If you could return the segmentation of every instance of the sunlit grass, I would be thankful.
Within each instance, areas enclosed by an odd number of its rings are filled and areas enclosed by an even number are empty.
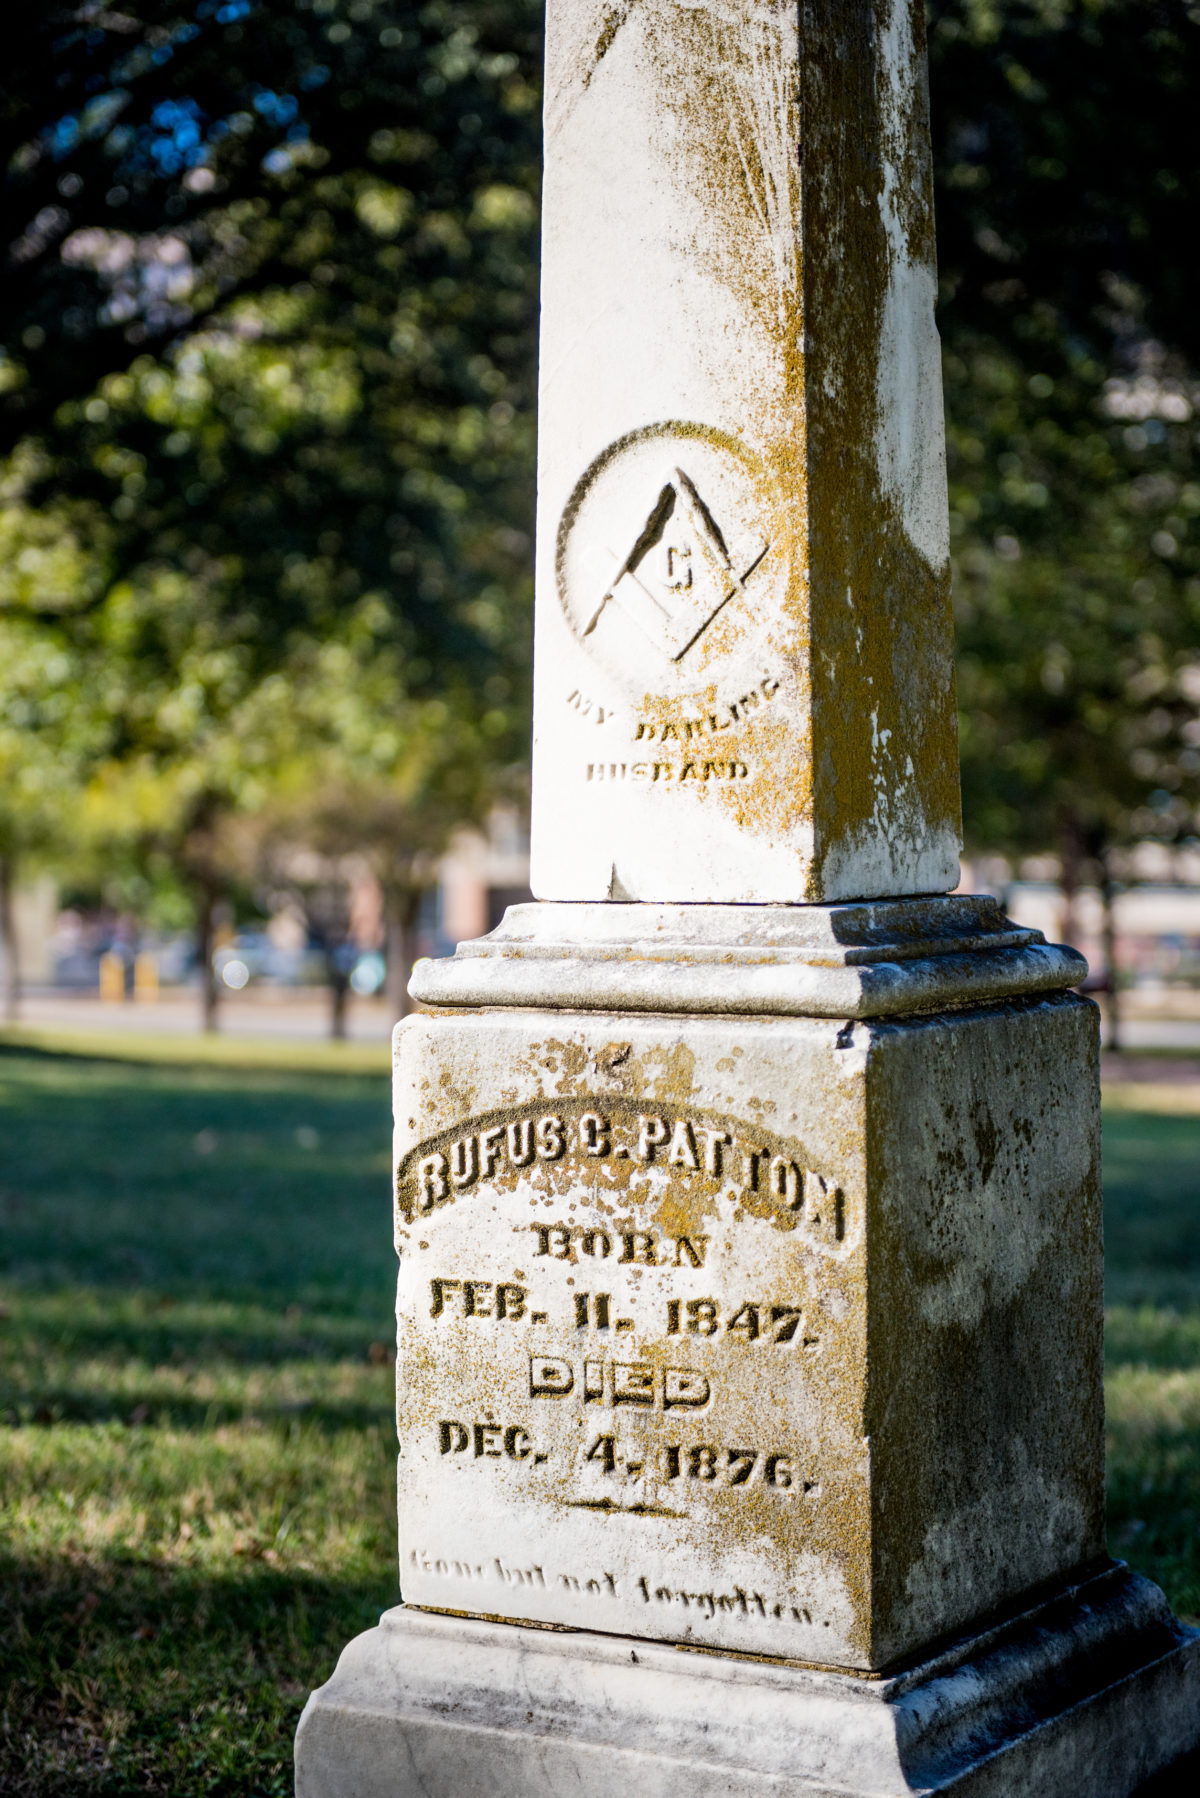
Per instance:
[[[0,1323],[0,1788],[6,1793],[290,1793],[290,1740],[305,1695],[328,1675],[340,1647],[395,1599],[387,1081],[256,1068],[185,1067],[0,1054],[0,1213],[4,1234],[4,1315]]]
[[[309,1039],[286,1036],[238,1036],[132,1030],[123,1025],[119,1032],[95,1027],[9,1024],[0,1026],[0,1051],[4,1048],[158,1065],[285,1070],[368,1074],[386,1071],[390,1065],[390,1044],[385,1041]]]
[[[383,1074],[347,1075],[333,1059],[303,1069],[272,1067],[262,1045],[235,1044],[229,1061],[187,1066],[168,1057],[89,1059],[14,1047],[0,1051],[0,1298],[0,1790],[17,1798],[290,1794],[292,1733],[307,1691],[327,1677],[341,1647],[395,1598],[387,1089]],[[1200,1614],[1200,1116],[1139,1109],[1128,1091],[1106,1117],[1111,1548],[1161,1582],[1183,1613]]]

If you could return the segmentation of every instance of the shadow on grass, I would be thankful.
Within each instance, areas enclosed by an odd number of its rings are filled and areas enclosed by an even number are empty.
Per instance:
[[[1162,1586],[1177,1612],[1191,1623],[1200,1618],[1200,1560],[1197,1553],[1197,1519],[1200,1514],[1200,1431],[1193,1427],[1149,1429],[1110,1419],[1108,1465],[1108,1527],[1110,1551]]]
[[[1163,1116],[1152,1112],[1107,1112],[1104,1122],[1105,1243],[1109,1303],[1166,1305],[1195,1311],[1200,1309],[1200,1117]]]
[[[386,1346],[393,1333],[386,1078],[110,1061],[0,1048],[0,1252],[6,1304],[0,1317],[0,1413],[28,1421],[0,1449],[0,1498],[8,1544],[0,1566],[0,1790],[9,1798],[216,1794],[252,1798],[291,1794],[291,1740],[307,1691],[327,1678],[345,1641],[373,1623],[394,1592],[391,1389]]]
[[[0,1219],[4,1226],[4,1276],[29,1294],[103,1289],[126,1302],[141,1287],[164,1299],[240,1301],[280,1312],[297,1300],[314,1309],[388,1318],[394,1277],[390,1251],[389,1132],[386,1080],[301,1073],[137,1065],[10,1054],[0,1059],[0,1127],[6,1150],[0,1174]]]
[[[1106,1113],[1104,1144],[1107,1314],[1108,1506],[1110,1549],[1163,1587],[1176,1610],[1190,1621],[1200,1615],[1200,1119],[1122,1110]]]
[[[187,1367],[227,1363],[246,1369],[256,1366],[280,1369],[296,1362],[378,1360],[377,1339],[372,1337],[361,1316],[313,1315],[298,1321],[283,1317],[276,1319],[258,1313],[214,1319],[211,1308],[168,1304],[160,1316],[139,1316],[111,1303],[102,1306],[93,1295],[78,1294],[72,1308],[40,1304],[38,1297],[20,1294],[10,1306],[10,1334],[23,1336],[31,1345],[52,1340],[58,1352],[79,1360],[135,1361],[154,1367],[173,1365]]]
[[[389,1076],[391,1053],[387,1039],[311,1039],[287,1035],[236,1035],[194,1036],[122,1030],[115,1034],[99,1019],[92,1030],[41,1028],[37,1026],[0,1025],[0,1056],[69,1064],[120,1065],[150,1069],[166,1066],[273,1074],[295,1072],[335,1077]]]
[[[375,1427],[390,1406],[390,1393],[384,1392],[379,1400],[323,1401],[305,1398],[284,1401],[219,1399],[191,1400],[174,1395],[166,1396],[149,1385],[123,1391],[118,1398],[100,1389],[60,1389],[47,1385],[25,1395],[16,1392],[0,1416],[0,1421],[14,1427],[52,1427],[58,1424],[117,1424],[199,1432],[237,1423],[284,1427],[298,1419],[327,1432]]]
[[[239,1792],[291,1798],[291,1738],[308,1691],[327,1679],[345,1642],[377,1621],[387,1579],[346,1576],[335,1580],[251,1562],[232,1573],[126,1557],[85,1561],[75,1557],[22,1559],[0,1554],[0,1581],[6,1594],[0,1636],[0,1789],[10,1798],[114,1798],[135,1792],[170,1796]]]

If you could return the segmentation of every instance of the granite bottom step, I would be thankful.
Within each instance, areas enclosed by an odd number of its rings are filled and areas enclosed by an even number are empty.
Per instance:
[[[728,1798],[1133,1798],[1167,1798],[1184,1759],[1200,1748],[1200,1634],[1177,1623],[1157,1587],[1117,1564],[991,1629],[967,1637],[901,1674],[869,1678],[582,1631],[515,1625],[398,1607],[346,1648],[330,1681],[311,1696],[296,1742],[296,1798]]]

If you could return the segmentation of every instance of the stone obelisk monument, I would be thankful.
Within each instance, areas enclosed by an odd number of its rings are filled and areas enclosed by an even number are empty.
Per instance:
[[[413,977],[424,1011],[395,1038],[400,1606],[352,1644],[305,1712],[296,1746],[300,1798],[580,1798],[936,1793],[1121,1798],[1200,1740],[1200,1647],[1154,1588],[1105,1556],[1097,1027],[1077,956],[1009,923],[990,900],[957,897],[958,790],[922,6],[888,0],[549,0],[534,780],[534,904],[511,908],[499,930]]]

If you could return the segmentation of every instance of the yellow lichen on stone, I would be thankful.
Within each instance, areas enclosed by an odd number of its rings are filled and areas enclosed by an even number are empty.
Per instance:
[[[1064,995],[890,1024],[505,1012],[412,1019],[399,1030],[397,1116],[419,1116],[408,1095],[471,1093],[471,1111],[443,1095],[398,1135],[401,1576],[407,1601],[876,1671],[1103,1551],[1095,1008]],[[505,1591],[495,1563],[542,1573]],[[443,1569],[481,1565],[479,1579]]]
[[[957,881],[959,806],[929,165],[920,8],[908,0],[863,0],[805,10],[767,0],[641,0],[638,5],[578,8],[551,4],[543,328],[533,886],[542,898],[799,902],[950,889]],[[667,730],[711,719],[721,742],[694,757],[647,751]],[[758,684],[771,687],[771,706],[737,711]]]

